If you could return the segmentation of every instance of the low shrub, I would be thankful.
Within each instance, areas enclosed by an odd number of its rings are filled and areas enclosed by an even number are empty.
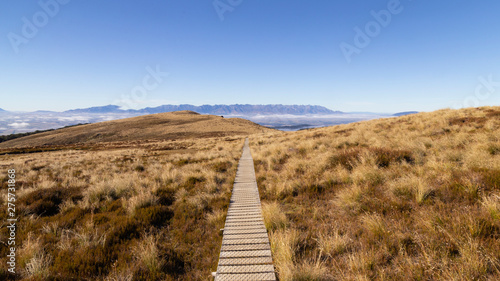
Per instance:
[[[221,162],[217,162],[211,165],[216,172],[220,173],[224,173],[228,171],[232,166],[232,163],[229,161],[219,161]]]
[[[202,183],[206,181],[206,178],[202,176],[191,176],[187,178],[187,179],[184,183],[183,187],[187,189],[187,190],[191,190],[191,189],[196,187],[197,184]]]
[[[59,213],[59,205],[65,200],[69,199],[75,201],[79,200],[83,197],[80,189],[74,188],[69,188],[56,187],[52,188],[36,190],[31,193],[27,196],[20,199],[20,204],[26,204],[27,212],[33,214],[40,216],[52,216]]]
[[[137,209],[134,218],[146,226],[161,227],[165,225],[168,225],[170,220],[173,216],[173,211],[169,207],[165,206],[151,206],[149,207]]]
[[[168,187],[163,187],[156,190],[155,194],[158,198],[158,204],[165,206],[169,206],[173,204],[175,201],[175,189]]]
[[[138,172],[143,172],[145,171],[145,167],[142,165],[139,165],[135,166],[134,170]]]
[[[410,164],[414,164],[415,159],[411,151],[407,150],[396,150],[384,148],[373,148],[369,150],[376,155],[376,162],[377,166],[383,168],[387,168],[392,163],[400,163],[405,162]]]
[[[331,167],[339,166],[339,165],[349,170],[350,171],[352,171],[354,167],[356,162],[359,161],[360,149],[351,149],[349,150],[345,150],[339,153],[335,153],[334,155],[329,158],[329,163]]]

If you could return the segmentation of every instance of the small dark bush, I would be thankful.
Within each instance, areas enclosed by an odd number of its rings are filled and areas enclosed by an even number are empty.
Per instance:
[[[500,153],[500,145],[492,144],[488,147],[488,153],[489,151],[490,155],[494,156],[495,155],[499,155]]]
[[[203,177],[198,177],[192,176],[188,178],[184,184],[184,187],[188,189],[194,188],[198,183],[201,183],[207,180]]]
[[[147,226],[151,226],[160,227],[164,225],[168,225],[169,221],[173,216],[173,212],[169,207],[165,206],[149,206],[151,207],[141,208],[136,211],[135,218],[140,222]]]
[[[135,219],[127,218],[122,220],[116,220],[112,230],[106,240],[106,245],[113,245],[122,243],[124,241],[139,238],[140,234],[143,229],[142,225]]]
[[[57,188],[43,189],[37,190],[33,192],[28,196],[19,201],[27,205],[27,212],[41,216],[53,216],[59,212],[59,206],[63,201],[67,199],[71,199],[75,201],[81,199],[82,197],[80,189],[75,189],[65,188],[55,187]]]
[[[355,130],[353,129],[342,129],[344,130],[339,130],[334,132],[334,133],[339,134],[344,134],[345,136],[349,136],[351,131]]]
[[[141,172],[145,171],[145,167],[142,165],[138,165],[133,169],[138,172]]]
[[[62,201],[55,201],[57,202],[49,201],[38,200],[29,206],[28,211],[30,213],[35,214],[39,216],[52,216],[58,213],[59,210],[58,207],[61,202]]]
[[[222,177],[214,176],[214,182],[218,185],[216,186],[221,186],[226,182],[226,178],[224,177]]]
[[[351,150],[345,150],[330,157],[329,162],[332,167],[334,167],[340,165],[349,170],[351,170],[354,168],[355,162],[359,161],[359,157],[360,151],[359,149],[353,149]]]
[[[157,190],[155,195],[157,196],[159,201],[158,201],[160,205],[169,206],[173,204],[175,200],[175,189],[166,187],[162,187],[164,188],[160,188]]]
[[[371,150],[376,154],[376,162],[377,166],[384,168],[388,167],[393,162],[399,163],[406,162],[410,164],[414,164],[415,159],[411,151],[405,150],[394,150],[382,148],[376,148]]]
[[[215,163],[213,165],[214,170],[219,173],[223,173],[228,171],[232,166],[232,163],[229,161],[223,161]]]

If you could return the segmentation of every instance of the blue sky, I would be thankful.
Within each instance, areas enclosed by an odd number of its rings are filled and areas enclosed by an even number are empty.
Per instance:
[[[164,104],[230,104],[239,103],[262,104],[319,104],[335,110],[350,111],[395,112],[409,110],[428,111],[449,107],[453,108],[476,105],[500,105],[500,16],[500,1],[364,0],[311,1],[281,0],[167,0],[108,0],[48,0],[34,1],[2,0],[0,6],[0,108],[13,111],[62,110],[110,104],[117,104],[126,108],[139,108]]]

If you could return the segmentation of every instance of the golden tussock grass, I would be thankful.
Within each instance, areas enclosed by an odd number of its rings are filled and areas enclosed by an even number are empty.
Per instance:
[[[19,272],[15,276],[8,274],[4,266],[0,268],[0,279],[39,280],[206,280],[216,268],[219,248],[222,236],[219,230],[224,219],[243,141],[243,137],[210,138],[139,142],[132,147],[112,146],[108,144],[97,144],[94,150],[75,150],[68,147],[53,151],[26,154],[0,155],[2,165],[16,169],[18,198],[16,204],[19,221],[16,239],[19,246],[18,259]],[[2,246],[0,261],[5,264],[7,248]],[[8,235],[6,227],[0,230],[0,237]],[[6,198],[6,188],[1,189],[0,198]],[[6,178],[2,178],[2,187],[7,185]],[[0,217],[3,221],[6,215],[3,211]]]
[[[152,272],[156,272],[161,271],[162,261],[159,255],[158,242],[155,236],[151,234],[144,237],[132,250],[134,256],[148,271]]]
[[[277,271],[280,277],[280,280],[293,280],[293,276],[295,269],[294,258],[298,240],[298,234],[296,230],[292,230],[280,229],[281,230],[271,231],[269,234],[270,241],[273,254],[273,260]]]
[[[484,107],[459,110],[446,110],[287,133],[252,136],[250,143],[254,159],[257,178],[264,208],[279,207],[268,220],[287,221],[286,228],[275,228],[271,222],[266,225],[270,232],[273,256],[281,280],[500,280],[500,107]],[[283,213],[283,219],[272,218]]]
[[[283,211],[278,202],[271,202],[267,203],[263,203],[262,206],[262,213],[265,225],[268,230],[273,230],[285,228],[287,225],[287,218]]]

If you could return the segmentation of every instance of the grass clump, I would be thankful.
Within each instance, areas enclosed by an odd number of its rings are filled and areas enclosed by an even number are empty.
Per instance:
[[[272,250],[273,254],[273,260],[275,264],[276,269],[280,277],[280,280],[293,280],[293,277],[295,269],[294,261],[295,253],[298,241],[298,233],[294,230],[288,230],[282,229],[280,230],[272,231],[269,236]]]
[[[500,196],[498,195],[489,195],[491,196],[486,196],[482,198],[482,202],[481,203],[484,209],[491,215],[492,219],[496,220],[500,220]]]
[[[146,268],[150,272],[154,273],[160,271],[162,266],[163,261],[159,257],[158,241],[154,236],[150,234],[145,236],[132,250],[133,254],[137,260],[142,264],[140,265]]]
[[[328,232],[324,233],[319,233],[317,239],[316,239],[318,246],[317,246],[320,252],[319,256],[322,257],[324,255],[331,258],[344,253],[347,251],[350,243],[350,239],[345,234],[341,234],[339,230],[334,230],[332,234],[328,234]]]
[[[44,253],[37,253],[28,261],[25,267],[25,275],[27,278],[40,279],[42,280],[47,278],[49,275],[49,267],[52,261],[52,257],[51,256]]]
[[[264,223],[268,231],[285,228],[287,225],[287,218],[285,214],[280,206],[278,202],[272,202],[268,203],[262,203],[262,214],[264,219]]]

